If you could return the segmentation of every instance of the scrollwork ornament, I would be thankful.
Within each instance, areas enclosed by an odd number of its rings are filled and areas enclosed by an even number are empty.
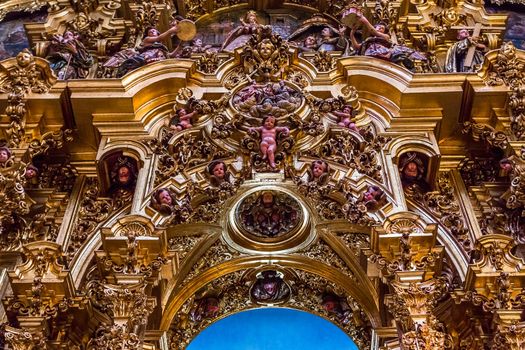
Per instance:
[[[223,61],[216,52],[207,51],[202,55],[198,57],[197,64],[197,70],[207,74],[213,74],[217,70],[219,66]]]
[[[322,51],[317,51],[311,59],[311,61],[315,67],[319,72],[327,72],[335,68],[337,62],[328,51],[320,50]]]
[[[511,111],[511,128],[514,134],[521,140],[525,134],[525,73],[525,63],[518,58],[516,48],[511,41],[502,44],[495,61],[492,64],[492,68],[485,82],[490,86],[506,84],[510,89],[509,98],[509,107]]]
[[[435,329],[430,325],[425,323],[416,326],[416,330],[403,334],[402,339],[403,349],[412,350],[423,350],[446,349],[453,349],[453,341],[451,336]]]
[[[212,138],[224,139],[232,136],[233,133],[237,130],[240,125],[244,120],[244,116],[241,114],[236,114],[229,120],[224,113],[216,113],[213,118],[213,125],[211,133]]]
[[[16,56],[16,65],[11,59],[1,66],[2,76],[0,79],[0,92],[8,92],[8,105],[6,109],[6,113],[10,118],[11,122],[7,130],[9,137],[9,147],[14,148],[19,146],[22,141],[25,133],[26,102],[25,97],[29,92],[38,93],[46,93],[57,80],[50,68],[48,63],[42,59],[36,59],[28,49],[25,49]]]
[[[477,122],[464,122],[462,132],[464,134],[471,134],[474,141],[478,141],[482,140],[487,142],[490,146],[496,147],[503,150],[507,149],[509,141],[507,135],[503,132],[497,131],[489,125],[476,123]]]
[[[244,48],[242,53],[244,73],[251,76],[258,81],[262,82],[273,81],[278,81],[284,77],[286,68],[289,66],[289,46],[278,34],[272,33],[271,27],[267,26],[262,26],[251,38],[248,43]]]
[[[454,194],[454,188],[451,182],[450,175],[449,173],[441,173],[438,179],[438,191],[429,192],[423,195],[423,202],[430,210],[450,231],[467,252],[472,249],[472,243],[469,238],[468,230],[464,221],[463,216],[460,210],[459,203]]]
[[[3,327],[2,332],[6,343],[14,350],[26,350],[41,349],[45,349],[45,339],[43,334],[39,334],[33,333],[26,329],[18,329],[7,325]]]
[[[514,321],[507,324],[502,324],[498,326],[498,329],[495,335],[492,343],[491,350],[521,350],[525,345],[525,325],[521,322]]]
[[[315,150],[306,152],[312,156],[327,159],[356,169],[359,173],[367,175],[377,180],[382,182],[382,167],[378,158],[378,153],[383,145],[387,143],[390,139],[380,136],[376,136],[371,127],[360,132],[365,140],[361,140],[355,135],[346,129],[339,133],[332,134],[320,147]]]
[[[137,334],[127,331],[126,327],[121,325],[114,324],[110,326],[102,325],[97,329],[94,337],[90,341],[87,346],[87,350],[113,350],[117,349],[122,350],[133,350],[141,347],[142,342]]]
[[[31,158],[35,157],[42,154],[45,154],[51,150],[55,149],[59,149],[63,148],[65,142],[69,142],[73,141],[73,130],[68,129],[45,133],[41,138],[32,140],[29,145],[29,154]]]
[[[67,250],[68,257],[72,258],[79,248],[95,230],[100,222],[104,221],[110,214],[113,210],[113,204],[111,200],[107,198],[98,198],[99,190],[99,186],[96,179],[92,178],[88,178],[86,185],[86,189],[84,193],[84,197],[81,202],[78,218]]]

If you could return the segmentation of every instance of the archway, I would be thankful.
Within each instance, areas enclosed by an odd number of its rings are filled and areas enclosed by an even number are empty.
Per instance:
[[[302,311],[284,308],[260,308],[234,314],[214,323],[202,331],[188,346],[186,350],[197,350],[212,349],[221,350],[225,349],[232,350],[250,349],[255,350],[280,350],[285,349],[318,350],[339,349],[358,350],[357,346],[353,342],[343,331],[330,322],[318,316]]]

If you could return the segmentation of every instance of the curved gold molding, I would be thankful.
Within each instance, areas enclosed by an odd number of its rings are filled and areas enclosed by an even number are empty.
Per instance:
[[[215,266],[201,273],[198,277],[193,279],[176,295],[168,301],[163,311],[163,316],[159,327],[163,330],[168,329],[174,317],[183,304],[197,292],[201,288],[221,276],[229,274],[234,272],[252,268],[257,268],[263,265],[277,265],[284,268],[289,267],[319,275],[333,282],[342,288],[362,306],[365,313],[369,318],[373,327],[381,327],[381,322],[379,312],[379,306],[373,296],[376,293],[358,285],[341,272],[332,267],[310,259],[300,256],[274,255],[276,256],[244,257],[230,260]]]

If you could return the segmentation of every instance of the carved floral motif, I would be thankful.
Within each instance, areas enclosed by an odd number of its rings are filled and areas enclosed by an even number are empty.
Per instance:
[[[522,139],[525,134],[525,73],[525,63],[519,60],[517,54],[516,49],[511,40],[503,44],[499,51],[495,62],[493,62],[493,69],[490,73],[486,81],[487,85],[500,85],[505,84],[512,90],[509,94],[510,99],[509,104],[511,111],[511,129],[518,138]]]

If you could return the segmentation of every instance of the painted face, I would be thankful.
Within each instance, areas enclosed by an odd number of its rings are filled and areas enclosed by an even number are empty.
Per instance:
[[[264,123],[264,127],[267,129],[271,129],[274,128],[275,124],[275,118],[273,117],[267,117]]]
[[[202,40],[200,39],[195,39],[194,42],[194,46],[198,46],[198,47],[202,46]]]
[[[386,30],[385,26],[381,24],[377,24],[375,27],[376,30],[381,33],[385,33],[386,31]]]
[[[124,185],[127,184],[130,180],[130,171],[128,167],[124,166],[123,166],[118,169],[118,179],[119,183]]]
[[[325,301],[323,304],[324,309],[330,312],[334,311],[336,308],[336,304],[335,302],[330,300],[331,301]]]
[[[181,117],[182,117],[186,115],[187,114],[185,109],[181,109],[178,114],[180,118]]]
[[[158,195],[158,199],[160,203],[161,204],[170,206],[172,203],[172,198],[170,194],[167,190],[162,190]]]
[[[513,167],[511,163],[507,162],[502,162],[501,161],[500,166],[503,170],[509,172],[507,171],[511,171]]]
[[[313,166],[312,172],[314,177],[317,178],[318,178],[325,173],[326,169],[326,163],[322,162],[315,162]]]
[[[369,187],[365,193],[363,197],[364,197],[365,201],[369,201],[374,200],[377,193],[372,187]]]
[[[152,28],[148,30],[148,36],[158,36],[160,34],[158,30],[154,28]]]
[[[466,29],[460,29],[458,32],[457,36],[459,40],[464,39],[465,39],[469,37],[470,35],[468,30]]]
[[[343,109],[343,112],[347,114],[350,114],[352,112],[352,108],[347,106],[346,105]]]
[[[315,37],[311,36],[308,36],[305,40],[305,45],[308,46],[313,46],[316,44],[316,40]]]
[[[225,174],[224,164],[223,163],[219,163],[215,165],[213,169],[213,175],[220,179],[223,179]]]
[[[324,37],[331,37],[332,34],[330,28],[326,27],[322,30],[321,35]]]
[[[74,34],[70,31],[66,31],[63,35],[64,40],[70,40],[74,39]]]
[[[0,163],[5,163],[9,158],[10,157],[8,151],[4,149],[0,149]]]
[[[262,201],[265,206],[272,205],[274,201],[273,194],[269,192],[263,194]]]
[[[37,172],[32,168],[27,168],[25,173],[25,177],[28,179],[31,179],[36,177],[37,176]]]
[[[277,289],[277,283],[273,281],[269,282],[267,282],[263,283],[263,287],[266,293],[270,295],[274,295],[276,293]]]
[[[404,170],[404,174],[407,176],[413,177],[417,177],[419,172],[418,171],[418,167],[416,163],[414,162],[410,162],[405,166]]]
[[[251,12],[247,14],[247,22],[251,24],[257,24],[258,22],[257,23],[257,18],[255,13],[254,13]]]

